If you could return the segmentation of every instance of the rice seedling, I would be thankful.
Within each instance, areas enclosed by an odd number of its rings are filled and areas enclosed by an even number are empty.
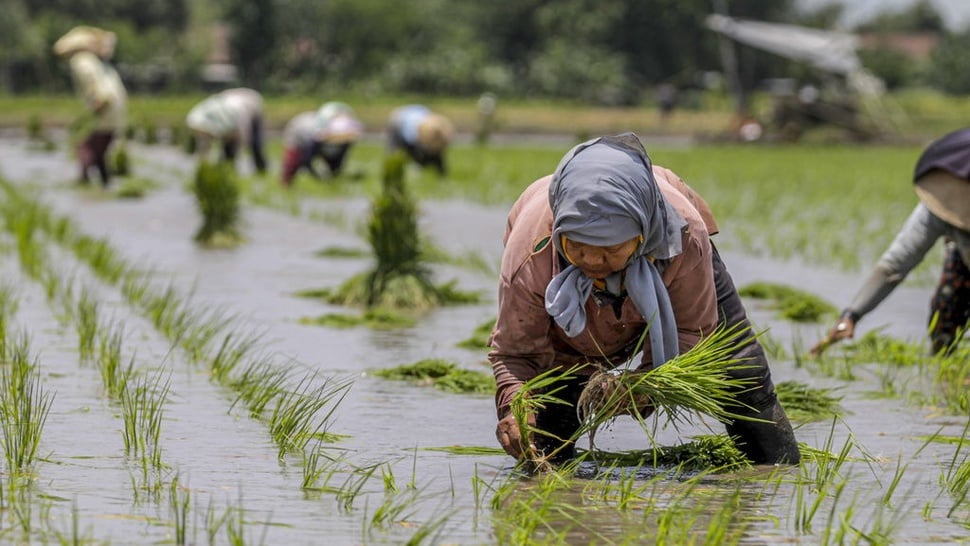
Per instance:
[[[72,508],[70,514],[69,528],[65,530],[53,529],[51,532],[56,543],[62,546],[79,546],[85,544],[97,544],[93,534],[93,530],[89,527],[82,533],[80,526],[80,515],[76,498],[72,504]]]
[[[476,326],[470,337],[460,341],[457,346],[472,349],[488,349],[489,339],[496,323],[496,319],[492,318]]]
[[[349,247],[329,246],[314,252],[314,256],[326,258],[363,258],[371,256],[365,249]]]
[[[120,142],[115,146],[111,150],[108,157],[108,167],[110,172],[115,175],[122,177],[126,177],[131,173],[130,165],[130,161],[126,146],[124,142]]]
[[[372,248],[376,263],[371,271],[351,278],[340,286],[331,297],[331,303],[393,310],[405,309],[420,313],[447,302],[468,301],[472,296],[460,293],[451,286],[439,287],[433,284],[429,270],[423,262],[422,245],[417,223],[417,207],[408,193],[404,180],[406,157],[399,153],[385,158],[381,193],[374,201],[367,229],[367,238]]]
[[[76,303],[75,322],[78,335],[78,350],[80,358],[82,362],[90,360],[93,355],[95,340],[98,329],[98,303],[92,295],[87,287],[82,288]]]
[[[129,268],[125,261],[110,244],[107,239],[97,239],[84,235],[77,235],[71,243],[75,254],[79,260],[88,264],[99,278],[111,284],[115,284],[123,279]]]
[[[389,309],[370,309],[359,315],[353,315],[341,313],[330,313],[314,317],[302,317],[298,320],[299,324],[322,326],[336,328],[344,328],[365,327],[377,330],[397,329],[415,326],[416,320],[412,317],[403,315]]]
[[[262,358],[251,361],[238,377],[232,378],[228,385],[238,394],[232,405],[233,407],[241,401],[245,403],[251,417],[256,418],[261,417],[267,406],[271,401],[284,396],[293,370],[292,366],[277,366],[268,358]]]
[[[146,475],[148,470],[161,468],[161,426],[170,386],[169,380],[163,380],[161,371],[152,377],[137,377],[132,381],[127,381],[120,398],[124,426],[123,433],[125,452],[129,457],[136,458]]]
[[[217,352],[211,359],[210,366],[212,377],[221,384],[231,383],[230,376],[246,355],[253,350],[260,341],[259,337],[246,337],[240,338],[231,332],[224,336]]]
[[[840,403],[841,397],[836,397],[831,394],[835,389],[817,388],[792,380],[781,382],[775,385],[776,394],[786,413],[792,421],[805,423],[828,419],[841,416],[843,412]]]
[[[732,357],[740,345],[748,342],[747,329],[721,327],[704,338],[688,352],[676,356],[662,365],[647,371],[597,371],[590,378],[579,399],[577,413],[583,425],[579,434],[589,433],[592,447],[596,429],[618,415],[629,414],[642,421],[642,408],[652,407],[667,419],[675,423],[683,419],[687,412],[703,413],[722,421],[744,417],[735,412],[737,394],[753,387],[751,379],[730,377],[730,371],[748,366],[744,361]]]
[[[125,367],[122,364],[121,348],[124,337],[123,326],[116,329],[104,332],[100,335],[98,366],[101,376],[102,384],[109,399],[114,400],[120,400],[127,387],[129,381],[134,374],[134,356]]]
[[[395,380],[407,380],[420,384],[431,385],[448,392],[461,393],[489,394],[495,391],[495,381],[492,373],[469,370],[458,367],[457,363],[441,359],[425,359],[412,364],[383,369],[375,370],[371,373],[378,377]]]
[[[489,456],[504,455],[506,451],[497,447],[473,446],[466,446],[455,445],[451,446],[429,447],[422,448],[423,450],[444,452],[454,455],[482,457],[480,456]]]
[[[836,316],[839,311],[837,307],[813,294],[786,285],[764,282],[755,282],[739,288],[738,292],[743,297],[770,300],[772,307],[778,311],[781,317],[797,322],[819,322],[827,318]]]
[[[177,473],[169,484],[169,507],[172,517],[173,533],[175,544],[181,546],[188,544],[187,540],[188,520],[191,504],[191,493],[189,489],[182,484],[179,473]]]
[[[274,410],[269,419],[270,434],[278,448],[278,456],[281,461],[288,453],[296,452],[302,453],[310,440],[322,437],[329,425],[329,421],[334,411],[348,391],[351,383],[347,382],[335,383],[327,379],[320,385],[314,386],[315,374],[310,374],[303,378],[293,390],[284,391],[278,396]]]
[[[201,161],[197,167],[192,188],[196,198],[199,211],[202,217],[202,223],[193,238],[204,246],[217,247],[231,247],[240,244],[243,240],[240,230],[240,199],[238,187],[233,168],[225,163],[213,163]]]
[[[134,177],[127,177],[120,180],[113,194],[119,199],[142,199],[153,190],[157,189],[158,185],[154,180],[148,178]]]
[[[734,472],[751,466],[750,462],[734,445],[733,441],[726,435],[701,435],[693,437],[688,442],[672,446],[656,446],[648,450],[614,453],[603,451],[596,451],[596,463],[601,464],[611,464],[624,467],[634,467],[649,466],[655,468],[672,468],[678,474],[683,472],[688,473],[701,471],[710,473],[727,472]]]
[[[36,361],[32,361],[29,354],[29,337],[23,333],[12,345],[8,345],[3,356],[6,365],[0,367],[0,428],[3,432],[3,449],[10,478],[14,479],[27,474],[35,463],[42,433],[53,402],[54,395],[45,391],[38,373]]]

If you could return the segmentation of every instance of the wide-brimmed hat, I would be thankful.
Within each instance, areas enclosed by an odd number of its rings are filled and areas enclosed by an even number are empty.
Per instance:
[[[915,184],[915,191],[922,203],[935,215],[942,220],[963,230],[970,231],[970,182],[941,169],[933,169],[919,178]]]
[[[453,136],[454,128],[450,121],[441,114],[431,113],[420,122],[418,126],[418,145],[424,150],[431,153],[439,153],[447,146]]]
[[[345,144],[355,142],[359,138],[363,131],[363,126],[360,121],[348,114],[338,114],[330,119],[328,123],[322,128],[320,135],[322,141],[331,144]]]
[[[55,42],[53,46],[53,52],[60,57],[67,57],[81,51],[87,51],[95,54],[104,59],[108,59],[112,57],[115,49],[117,38],[115,33],[95,27],[81,25],[73,28]]]

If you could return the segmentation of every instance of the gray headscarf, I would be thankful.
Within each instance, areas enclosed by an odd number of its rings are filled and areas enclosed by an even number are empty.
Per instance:
[[[669,297],[654,260],[666,260],[682,253],[682,230],[687,223],[663,197],[653,176],[651,162],[637,136],[631,132],[614,136],[597,138],[578,145],[567,153],[557,167],[550,186],[549,197],[554,219],[552,240],[558,252],[564,255],[561,245],[562,236],[580,243],[599,246],[612,246],[642,235],[643,241],[624,270],[626,289],[635,306],[647,322],[654,367],[662,364],[678,353],[677,329]],[[578,335],[586,328],[585,304],[593,289],[593,280],[583,274],[579,268],[569,265],[550,281],[545,293],[546,309],[570,338]],[[620,273],[615,273],[606,279],[607,289],[618,295],[620,291]]]

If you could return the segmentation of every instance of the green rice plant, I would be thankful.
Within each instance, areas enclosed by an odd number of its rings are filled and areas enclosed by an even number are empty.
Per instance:
[[[217,352],[211,359],[210,366],[212,377],[221,384],[231,384],[231,375],[246,355],[253,350],[260,341],[259,337],[240,337],[231,332],[224,336]]]
[[[918,344],[904,341],[881,333],[884,328],[877,328],[867,332],[856,340],[842,344],[840,356],[851,363],[875,363],[899,366],[918,366],[927,360],[925,349]]]
[[[108,167],[110,172],[115,175],[122,177],[126,177],[131,173],[129,156],[127,151],[127,147],[123,141],[112,148],[108,158]]]
[[[111,284],[115,284],[123,279],[129,268],[123,257],[120,256],[107,239],[97,239],[84,235],[77,235],[72,242],[72,247],[76,256],[83,262],[87,263],[99,278]]]
[[[372,371],[373,375],[387,379],[412,381],[421,384],[427,384],[448,392],[486,394],[493,393],[495,389],[495,381],[492,373],[481,372],[459,368],[457,363],[441,359],[425,359],[412,364]]]
[[[953,455],[946,467],[946,472],[941,477],[941,482],[954,501],[948,513],[948,517],[952,517],[956,510],[970,502],[970,458],[965,451],[965,447],[970,445],[967,441],[970,430],[970,421],[968,421],[963,430],[962,434],[956,442]]]
[[[368,531],[375,529],[387,530],[394,525],[401,525],[409,523],[411,518],[417,513],[416,504],[421,498],[421,490],[406,489],[402,491],[386,491],[382,502],[375,510],[368,523],[370,527]]]
[[[75,315],[76,319],[75,322],[78,335],[78,349],[79,355],[82,361],[87,361],[92,358],[98,329],[98,302],[92,295],[89,289],[85,286],[81,291],[77,300]]]
[[[349,512],[353,509],[355,501],[362,491],[364,487],[381,467],[385,463],[376,463],[362,467],[355,466],[341,485],[336,491],[335,495],[337,499],[339,507],[345,512]]]
[[[314,256],[328,258],[364,258],[370,256],[369,252],[363,249],[347,247],[329,246],[314,252]]]
[[[322,326],[336,328],[344,328],[365,327],[376,330],[384,330],[411,327],[417,323],[413,317],[403,315],[395,311],[381,308],[366,310],[362,315],[353,315],[341,313],[330,313],[314,317],[302,317],[298,320],[299,324]]]
[[[481,446],[469,446],[453,445],[451,446],[427,447],[421,449],[429,451],[438,451],[448,453],[454,455],[482,457],[483,456],[492,456],[506,454],[502,448]]]
[[[242,242],[242,236],[239,230],[240,216],[240,199],[238,185],[232,167],[225,163],[212,163],[201,160],[196,171],[192,188],[196,198],[199,211],[202,217],[202,223],[194,237],[195,241],[205,246],[222,247],[236,246]]]
[[[343,462],[341,459],[331,456],[322,439],[317,439],[311,448],[304,453],[304,459],[302,467],[302,478],[301,489],[306,492],[334,492],[337,490],[327,486],[334,474],[339,471],[339,464]]]
[[[138,177],[126,177],[117,184],[114,194],[118,199],[139,199],[144,198],[150,192],[158,187],[158,183],[151,179]]]
[[[546,472],[553,470],[553,465],[549,462],[557,455],[559,450],[545,454],[538,452],[531,439],[535,435],[543,435],[563,442],[568,439],[559,438],[534,426],[534,414],[553,405],[564,405],[568,403],[555,395],[565,387],[565,382],[573,379],[580,366],[574,366],[566,370],[553,368],[525,382],[510,402],[510,412],[514,417],[520,434],[519,443],[523,446],[524,462],[535,471]]]
[[[624,467],[632,467],[649,466],[655,468],[673,468],[677,474],[684,473],[705,472],[709,473],[732,472],[751,467],[750,462],[735,446],[732,440],[726,435],[700,435],[692,437],[691,441],[673,446],[656,446],[647,450],[639,450],[616,453],[597,451],[596,460],[598,464],[611,464]]]
[[[476,326],[470,337],[460,341],[457,346],[472,349],[488,349],[490,337],[496,323],[496,319],[492,318]]]
[[[742,297],[771,300],[773,308],[777,310],[782,318],[798,322],[819,322],[827,318],[836,316],[839,311],[837,307],[818,297],[803,290],[784,285],[766,282],[753,282],[737,290]]]
[[[123,326],[116,329],[102,332],[100,336],[98,366],[102,380],[102,384],[109,399],[114,400],[120,400],[127,387],[129,381],[134,374],[134,356],[125,367],[122,364],[121,348],[124,337]]]
[[[37,369],[37,361],[32,361],[29,355],[29,338],[25,333],[11,345],[7,345],[3,358],[6,364],[0,367],[0,427],[3,433],[3,449],[10,478],[13,479],[24,475],[30,471],[35,463],[42,433],[53,402],[54,395],[45,391]]]
[[[95,544],[97,543],[93,535],[93,531],[90,527],[82,533],[80,526],[80,513],[75,499],[72,504],[69,529],[65,530],[53,529],[51,533],[57,544],[64,546],[78,546],[86,544]]]
[[[262,416],[268,404],[274,400],[284,397],[293,371],[292,366],[276,366],[271,359],[267,357],[251,361],[237,377],[230,379],[228,385],[238,394],[232,405],[233,407],[240,402],[245,403],[251,417],[258,418]]]
[[[817,388],[792,380],[781,382],[775,385],[776,394],[788,417],[793,421],[805,423],[828,419],[841,416],[843,412],[840,403],[841,397],[832,396],[833,389]]]
[[[146,477],[148,470],[161,468],[161,426],[164,414],[164,407],[167,402],[170,385],[168,380],[163,380],[161,371],[152,377],[137,377],[132,381],[127,381],[120,398],[124,426],[123,434],[125,453],[129,456],[137,459]]]
[[[188,517],[190,512],[191,502],[191,491],[181,483],[180,474],[176,474],[169,485],[169,508],[172,516],[173,534],[175,544],[179,546],[183,546],[187,544]]]
[[[349,381],[337,382],[326,380],[320,385],[314,385],[316,378],[314,373],[304,377],[293,390],[282,391],[276,400],[276,406],[269,420],[270,435],[278,447],[278,456],[281,460],[289,453],[296,452],[303,453],[309,441],[323,437],[329,424],[334,411],[347,393],[351,384]]]
[[[747,328],[733,327],[720,327],[703,338],[690,350],[669,360],[662,365],[646,371],[598,371],[591,376],[579,399],[577,412],[583,425],[578,434],[590,433],[591,446],[597,428],[620,414],[641,415],[640,409],[650,405],[675,424],[688,412],[704,413],[724,422],[734,419],[746,419],[735,411],[742,409],[736,400],[737,395],[753,387],[753,379],[731,377],[730,372],[751,366],[743,360],[732,357],[743,344],[750,342]]]
[[[970,346],[965,344],[949,352],[933,359],[931,368],[939,394],[949,410],[956,414],[966,415],[970,410],[970,393],[966,387],[970,380]]]

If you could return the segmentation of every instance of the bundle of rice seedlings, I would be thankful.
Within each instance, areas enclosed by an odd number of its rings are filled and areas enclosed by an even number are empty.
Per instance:
[[[130,166],[129,157],[124,143],[123,142],[114,147],[110,156],[109,167],[110,171],[115,175],[124,177],[130,175]]]
[[[195,235],[195,241],[208,246],[233,246],[243,241],[239,230],[239,220],[240,200],[238,188],[231,165],[224,163],[212,163],[201,161],[196,171],[193,187],[199,210],[203,218],[203,223]]]
[[[772,301],[772,307],[777,310],[782,318],[796,322],[818,322],[825,318],[836,316],[839,311],[837,307],[817,296],[805,291],[785,285],[766,282],[753,282],[739,289],[739,294],[743,297],[747,297]]]
[[[804,423],[825,420],[842,415],[843,410],[840,404],[841,398],[833,395],[833,389],[815,388],[800,382],[790,380],[775,384],[775,390],[778,398],[790,420]]]
[[[735,378],[730,376],[730,371],[751,367],[744,360],[733,357],[737,349],[751,340],[747,337],[748,328],[734,327],[721,327],[705,337],[689,351],[673,358],[662,365],[647,371],[599,371],[592,375],[578,401],[577,414],[582,425],[580,433],[589,432],[591,447],[597,428],[618,416],[627,414],[641,420],[655,410],[675,422],[682,420],[685,414],[691,412],[704,413],[724,422],[743,417],[731,410],[741,407],[736,399],[737,395],[753,387],[755,378]]]

